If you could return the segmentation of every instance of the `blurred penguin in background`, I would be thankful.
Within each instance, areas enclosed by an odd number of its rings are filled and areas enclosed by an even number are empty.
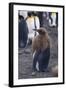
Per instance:
[[[38,14],[37,14],[39,18],[40,23],[40,27],[43,27],[44,22],[43,21],[44,17],[43,19],[43,12],[38,12]]]
[[[20,10],[19,13],[19,15],[23,16],[26,21],[27,15],[28,17],[28,12],[26,11]]]
[[[37,12],[28,12],[28,16],[26,20],[26,21],[28,28],[28,43],[30,43],[31,42],[32,44],[32,39],[35,38],[33,37],[37,35],[37,31],[36,33],[33,29],[38,29],[40,26],[39,18],[38,17],[36,13]]]
[[[46,29],[44,28],[39,28],[41,29],[37,29],[36,32],[40,33],[35,37],[34,38],[32,41],[32,45],[33,59],[33,70],[32,75],[34,75],[36,71],[43,72],[47,71],[48,66],[49,62],[50,54],[50,40]]]
[[[49,19],[49,26],[54,27],[52,26],[56,27],[57,25],[57,13],[56,12],[52,12]]]
[[[28,29],[27,24],[23,16],[21,15],[19,15],[19,48],[25,48],[26,44],[27,44],[28,36]]]

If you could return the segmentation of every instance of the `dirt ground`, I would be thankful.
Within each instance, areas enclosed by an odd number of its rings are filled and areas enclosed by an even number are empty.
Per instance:
[[[26,47],[28,48],[23,49],[19,49],[18,58],[18,79],[22,79],[35,78],[47,78],[45,77],[49,78],[47,77],[53,77],[53,75],[51,71],[51,68],[55,66],[56,65],[58,65],[58,27],[49,27],[47,23],[48,22],[44,22],[44,26],[47,30],[50,37],[50,43],[51,41],[50,45],[51,45],[50,51],[50,55],[49,66],[48,65],[49,72],[40,72],[42,73],[38,72],[33,76],[32,73],[32,66],[33,62],[32,55],[32,50],[31,46]]]

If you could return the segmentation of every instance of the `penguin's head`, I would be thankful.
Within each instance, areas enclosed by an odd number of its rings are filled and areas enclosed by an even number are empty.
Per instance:
[[[38,28],[40,29],[35,29],[33,30],[39,33],[39,35],[45,35],[47,32],[48,31],[44,28]]]

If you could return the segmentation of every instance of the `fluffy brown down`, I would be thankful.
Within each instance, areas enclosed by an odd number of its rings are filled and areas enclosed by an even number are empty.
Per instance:
[[[50,43],[48,34],[46,29],[44,28],[39,28],[41,29],[37,29],[37,33],[38,31],[39,35],[35,36],[32,41],[32,51],[34,54],[34,51],[36,51],[40,49],[43,50],[50,46]]]

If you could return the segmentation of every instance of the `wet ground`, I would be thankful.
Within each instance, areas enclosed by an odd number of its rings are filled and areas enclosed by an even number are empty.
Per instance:
[[[51,71],[52,70],[50,69],[56,65],[58,65],[58,31],[57,27],[49,27],[47,23],[48,22],[44,22],[44,26],[47,30],[50,37],[50,43],[51,41],[50,45],[51,45],[50,51],[50,55],[49,66],[48,65],[49,72],[40,72],[42,73],[38,72],[33,76],[32,73],[32,66],[33,62],[32,55],[32,48],[33,47],[29,46],[24,49],[19,49],[18,58],[18,78],[20,79],[33,78],[43,78],[48,77],[46,78],[51,77],[53,77],[53,75]]]

